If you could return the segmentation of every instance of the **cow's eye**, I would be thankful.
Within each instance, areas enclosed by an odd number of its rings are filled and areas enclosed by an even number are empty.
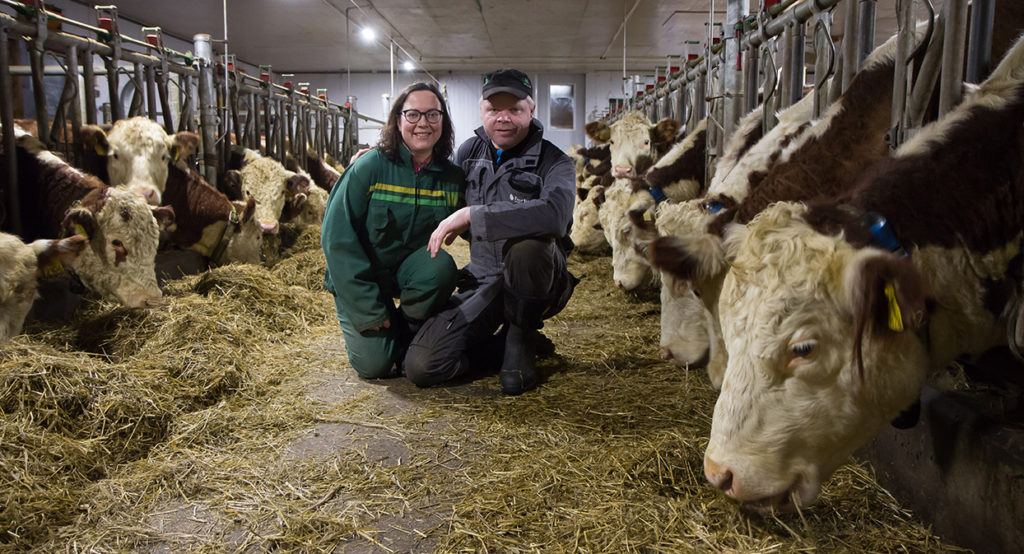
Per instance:
[[[794,358],[807,358],[813,354],[817,346],[817,341],[809,340],[792,345],[791,350]]]
[[[609,140],[609,145],[611,145],[615,143],[615,141],[613,140]]]
[[[644,145],[647,146],[651,145],[650,144],[650,140],[648,139],[644,141]]]
[[[162,161],[166,161],[168,157],[167,154],[163,154],[161,159]]]
[[[112,155],[112,156],[115,160],[119,159],[119,154],[116,152],[115,151]]]
[[[115,247],[123,247],[123,243],[119,239],[115,239],[111,241],[111,245]]]

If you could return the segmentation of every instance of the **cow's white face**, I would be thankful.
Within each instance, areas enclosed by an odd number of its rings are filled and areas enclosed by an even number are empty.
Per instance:
[[[570,237],[578,250],[585,253],[596,253],[607,247],[607,242],[600,226],[599,213],[599,206],[595,203],[595,199],[604,193],[604,187],[599,185],[590,189],[586,198],[577,202],[573,210],[573,222],[570,232]]]
[[[250,150],[246,150],[243,166],[240,171],[243,190],[256,199],[256,220],[265,233],[276,234],[279,229],[279,223],[287,197],[308,192],[309,180],[285,168],[281,163]],[[300,192],[294,184],[299,180],[305,180],[305,187]]]
[[[99,212],[91,215],[95,222],[93,233],[88,236],[90,247],[85,249],[73,267],[87,287],[103,296],[112,298],[129,307],[142,307],[159,305],[163,294],[158,286],[155,273],[155,259],[159,238],[159,227],[152,208],[140,197],[132,193],[119,189],[109,188],[106,192],[106,200]]]
[[[158,123],[143,117],[135,117],[130,119],[117,121],[107,136],[109,150],[107,154],[107,166],[111,186],[125,189],[140,195],[153,205],[159,205],[166,183],[168,172],[168,161],[171,154],[172,139]]]
[[[258,264],[262,263],[262,249],[263,231],[255,217],[255,203],[249,204],[234,200],[233,204],[239,215],[239,222],[225,249],[224,258],[224,263],[235,263]]]
[[[653,200],[647,192],[642,194],[648,198],[644,199],[638,194],[632,192],[627,184],[619,182],[608,189],[605,194],[606,200],[599,212],[599,218],[605,237],[612,249],[613,280],[617,286],[625,290],[633,290],[653,280],[655,276],[646,258],[637,247],[638,242],[633,239],[634,227],[628,214],[631,209],[644,209],[645,203],[653,205]]]
[[[733,266],[725,279],[719,305],[723,335],[729,355],[722,391],[715,406],[710,440],[705,456],[705,476],[734,499],[757,511],[807,505],[816,500],[823,482],[860,446],[870,439],[879,428],[912,403],[924,379],[928,355],[914,333],[909,330],[889,337],[883,345],[866,332],[862,342],[863,375],[855,359],[851,290],[858,286],[860,264],[872,256],[889,256],[875,249],[855,250],[841,238],[819,235],[799,219],[806,209],[798,204],[779,203],[765,210],[746,227],[733,228],[727,238]]]
[[[663,358],[677,364],[691,366],[698,366],[706,362],[709,355],[709,321],[710,315],[705,308],[702,300],[694,292],[688,282],[676,278],[662,272],[661,301],[661,315],[660,346]],[[715,386],[721,386],[719,381]]]
[[[651,132],[652,124],[645,116],[637,112],[630,112],[611,125],[611,132],[610,147],[613,176],[617,178],[633,176],[637,175],[653,165],[654,150],[652,145]]]
[[[0,344],[6,343],[12,337],[20,333],[25,319],[36,296],[37,284],[37,261],[36,254],[30,246],[26,245],[16,236],[0,232]]]

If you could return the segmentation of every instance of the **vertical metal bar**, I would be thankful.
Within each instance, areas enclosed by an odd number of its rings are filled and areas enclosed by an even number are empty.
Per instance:
[[[859,12],[857,40],[857,46],[858,54],[856,66],[858,70],[862,66],[864,61],[874,49],[876,0],[860,0],[859,7]]]
[[[725,98],[722,144],[726,141],[733,132],[740,118],[745,112],[743,100],[744,88],[741,43],[743,31],[743,22],[749,13],[749,3],[745,0],[727,0],[727,8],[726,25],[727,33],[725,38],[723,70]]]
[[[213,186],[217,186],[217,178],[218,163],[216,133],[217,129],[217,107],[215,103],[213,75],[213,68],[211,64],[212,50],[209,34],[195,34],[194,39],[194,49],[199,72],[198,90],[201,131],[203,146],[203,154],[204,174],[208,182]]]
[[[828,81],[828,74],[834,69],[835,49],[830,34],[832,14],[828,12],[823,12],[814,17],[814,29],[813,34],[815,50],[815,84],[812,117],[818,118],[829,104],[828,100],[830,83]],[[830,86],[838,86],[835,82]]]
[[[72,155],[75,162],[80,168],[82,161],[82,153],[81,148],[80,129],[82,125],[82,113],[80,101],[79,90],[80,83],[78,49],[76,46],[69,46],[67,56],[67,78],[73,85],[74,94],[69,105],[70,119],[71,129]],[[65,141],[69,138],[65,136]]]
[[[944,36],[942,66],[940,81],[939,116],[943,116],[960,103],[962,94],[962,79],[965,55],[963,46],[967,33],[967,0],[946,0],[943,5],[944,17],[946,21]]]
[[[858,9],[856,0],[844,0],[846,9],[845,16],[842,52],[843,66],[842,75],[841,90],[845,92],[859,67],[859,59],[857,51],[858,47],[857,43],[858,27]]]
[[[134,88],[129,111],[129,117],[133,117],[141,115],[150,115],[148,114],[143,114],[143,101],[145,90],[143,85],[145,80],[143,67],[141,63],[135,61],[134,66],[134,72],[131,83]]]
[[[994,20],[994,0],[973,0],[971,7],[969,41],[967,59],[966,81],[970,83],[979,83],[987,77],[990,71],[993,26]]]
[[[83,52],[83,58],[82,65],[83,69],[84,91],[85,104],[84,108],[85,116],[85,123],[91,125],[96,124],[96,93],[95,74],[93,65],[94,61],[93,51],[87,47]]]
[[[894,151],[903,141],[904,128],[903,121],[907,103],[907,95],[911,73],[908,69],[909,57],[911,53],[914,39],[913,0],[897,0],[897,9],[898,37],[895,59],[896,61],[894,74],[893,105],[891,113],[891,129],[889,135],[889,148]]]
[[[161,71],[156,74],[156,85],[157,93],[160,103],[160,108],[163,115],[165,131],[172,135],[175,131],[174,120],[169,100],[169,83],[170,77],[167,72]]]
[[[746,50],[744,65],[745,87],[744,95],[745,103],[745,112],[749,112],[756,108],[759,103],[758,96],[759,48],[755,46],[751,46]]]
[[[793,61],[794,23],[788,22],[780,38],[782,48],[780,59],[782,67],[781,76],[781,94],[779,100],[779,110],[783,109],[792,103],[792,94],[794,83],[792,67]]]
[[[37,123],[39,139],[43,144],[49,144],[49,130],[48,109],[45,89],[43,60],[43,44],[37,39],[33,39],[28,49],[30,60],[35,112]]]
[[[277,151],[278,156],[282,158],[287,150],[288,136],[289,115],[285,106],[286,100],[281,98],[276,101],[277,106],[276,111],[277,115],[276,122],[278,144]]]
[[[147,65],[144,70],[146,86],[147,116],[151,119],[155,121],[157,120],[156,68],[152,65]]]
[[[123,107],[121,104],[119,90],[119,78],[117,61],[112,57],[105,60],[107,72],[108,96],[109,100],[108,103],[110,107],[110,120],[115,121],[123,119]]]
[[[265,134],[265,151],[266,155],[271,156],[274,154],[273,144],[271,138],[272,133],[271,128],[271,113],[270,96],[271,92],[269,86],[261,97],[263,109],[263,131]]]
[[[22,235],[22,229],[17,164],[17,155],[7,154],[6,159],[7,186],[4,200],[7,207],[6,215],[9,219],[9,229],[16,235]],[[0,26],[0,98],[7,99],[12,98],[12,84],[9,64],[10,54],[8,31],[6,26]],[[2,123],[2,137],[5,153],[15,153],[15,148],[13,101],[2,101],[0,105],[0,123]]]
[[[356,105],[357,97],[348,95],[346,104],[348,107],[348,111],[344,129],[345,135],[345,139],[344,148],[342,152],[342,162],[347,165],[351,157],[356,151],[355,148],[359,141],[358,126],[358,117]]]
[[[791,57],[788,64],[788,70],[790,73],[790,80],[791,86],[788,101],[788,105],[796,104],[803,96],[803,92],[805,71],[805,35],[806,23],[795,23],[792,28],[792,41],[790,53]]]

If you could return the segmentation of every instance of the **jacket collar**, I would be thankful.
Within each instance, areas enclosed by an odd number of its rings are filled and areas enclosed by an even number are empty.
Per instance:
[[[404,143],[400,143],[399,148],[399,158],[403,166],[413,167],[411,153]],[[436,156],[432,156],[430,163],[421,170],[441,171],[442,169],[437,163]]]

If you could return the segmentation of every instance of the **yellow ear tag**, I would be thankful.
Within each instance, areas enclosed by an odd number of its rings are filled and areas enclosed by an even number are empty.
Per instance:
[[[654,219],[650,212],[645,211],[643,215],[643,220],[648,222],[652,222]]]
[[[174,161],[178,161],[178,160],[180,156],[180,150],[176,148],[177,149],[173,149],[173,157]]]
[[[58,260],[54,260],[48,264],[43,268],[43,275],[52,277],[59,274],[63,272],[64,270],[63,264]]]
[[[96,143],[98,144],[94,144],[94,150],[96,151],[97,155],[104,156],[108,153],[106,151],[100,144]]]
[[[88,235],[84,227],[80,224],[74,224],[73,227],[76,235],[81,235],[88,238]]]
[[[888,301],[888,308],[889,312],[888,323],[890,329],[894,331],[901,332],[905,329],[902,321],[902,317],[900,308],[896,298],[894,287],[892,283],[886,283],[884,291]]]

